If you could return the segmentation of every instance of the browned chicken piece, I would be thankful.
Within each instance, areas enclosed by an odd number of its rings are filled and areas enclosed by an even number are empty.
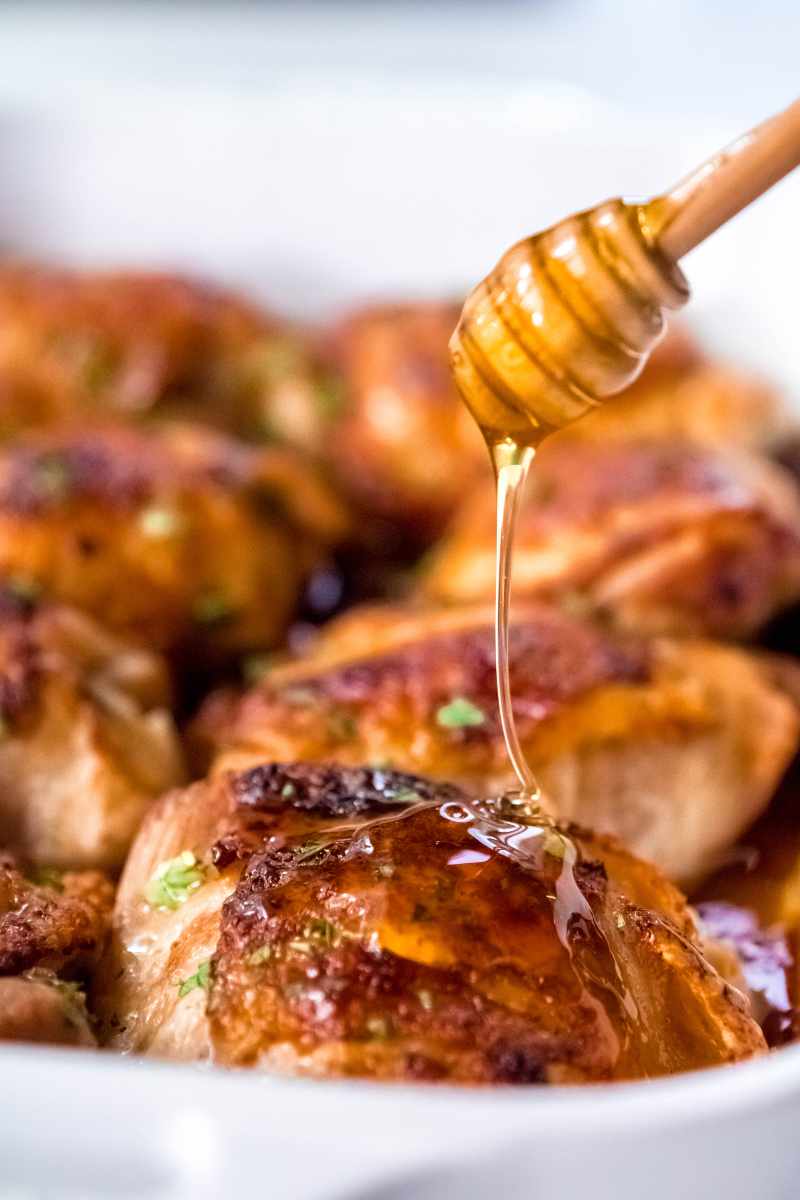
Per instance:
[[[76,420],[80,422],[108,413],[135,416],[165,411],[207,421],[244,436],[264,437],[283,432],[305,439],[330,417],[332,381],[310,346],[309,339],[237,297],[198,282],[175,276],[137,272],[83,272],[12,263],[0,267],[0,437],[34,426]]]
[[[271,764],[224,776],[163,798],[141,830],[121,883],[109,956],[100,972],[96,998],[112,1045],[119,1049],[266,1069],[280,1073],[473,1083],[554,1083],[647,1077],[741,1059],[762,1051],[765,1043],[744,999],[704,960],[686,902],[656,871],[611,841],[571,827],[556,832],[467,797],[455,787],[376,769]],[[158,890],[174,867],[165,857],[194,863],[194,881],[163,895]]]
[[[362,309],[348,316],[332,333],[330,340],[331,365],[341,373],[345,402],[343,414],[334,422],[327,444],[331,465],[346,493],[371,516],[380,515],[422,544],[440,532],[475,480],[491,476],[486,448],[450,377],[447,343],[460,314],[457,305],[421,303]],[[615,399],[567,431],[566,436],[605,442],[641,437],[681,438],[730,445],[761,445],[786,423],[781,404],[769,387],[743,373],[710,363],[680,324],[656,350],[640,380],[623,396]]]
[[[511,686],[520,741],[555,811],[565,818],[616,835],[675,879],[686,883],[715,868],[721,856],[765,807],[798,744],[798,706],[776,679],[774,661],[737,648],[700,641],[647,640],[621,636],[554,608],[530,606],[518,612],[511,633]],[[456,783],[477,795],[497,795],[515,786],[498,719],[491,620],[486,610],[419,614],[388,609],[341,617],[342,641],[337,647],[335,628],[325,636],[317,658],[268,673],[261,684],[242,696],[224,691],[208,700],[194,725],[194,739],[202,766],[214,759],[214,770],[241,769],[256,762],[294,760],[381,764]]]
[[[337,502],[307,464],[292,451],[249,447],[198,426],[172,425],[153,432],[124,426],[49,430],[0,449],[0,575],[15,586],[76,606],[100,618],[109,627],[160,649],[213,656],[274,643],[281,637],[291,616],[305,574],[345,530],[345,517]]]
[[[417,303],[364,309],[351,314],[331,334],[331,358],[341,374],[346,399],[344,411],[334,425],[328,447],[331,466],[346,493],[372,518],[379,517],[402,527],[417,544],[427,542],[440,531],[474,478],[490,474],[488,454],[476,424],[456,392],[450,372],[446,345],[459,317],[458,306],[444,303]]]
[[[627,441],[631,438],[678,439],[718,446],[763,449],[789,427],[789,415],[778,393],[760,378],[742,370],[691,355],[687,358],[674,342],[676,335],[671,335],[639,381],[624,393],[599,407],[558,436],[559,440],[577,438],[605,442]]]
[[[513,586],[517,598],[550,598],[599,612],[621,627],[649,633],[708,634],[728,637],[749,636],[782,608],[800,597],[800,492],[785,472],[762,458],[671,441],[601,445],[575,440],[546,445],[537,459],[523,503],[514,553]],[[493,485],[485,485],[469,498],[420,579],[420,593],[430,601],[457,604],[489,599],[493,595],[495,562],[495,502]]]
[[[184,780],[182,752],[169,710],[170,690],[165,664],[158,655],[108,633],[87,616],[65,606],[28,603],[8,592],[0,594],[0,844],[15,848],[27,861],[67,868],[99,867],[118,870],[144,813],[153,799]]]
[[[96,872],[70,873],[43,872],[27,877],[13,857],[0,852],[0,1040],[19,1040],[89,1046],[96,1044],[87,1015],[81,982],[97,961],[106,944],[114,890],[107,878]]]

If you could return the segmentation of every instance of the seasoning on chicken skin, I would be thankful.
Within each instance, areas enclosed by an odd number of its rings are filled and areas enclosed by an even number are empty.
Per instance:
[[[118,870],[145,810],[158,795],[184,781],[182,753],[169,711],[170,689],[165,665],[158,655],[119,639],[76,610],[54,605],[34,605],[9,592],[0,594],[0,845],[11,847],[30,862],[66,868],[98,867]]]
[[[645,640],[619,636],[558,609],[532,606],[516,612],[510,640],[511,691],[521,745],[555,811],[564,818],[620,837],[632,850],[655,862],[669,877],[686,883],[716,867],[722,854],[764,809],[798,744],[798,706],[775,678],[773,661],[734,647],[696,641]],[[488,611],[415,614],[388,609],[375,620],[357,610],[340,619],[344,632],[340,654],[334,628],[323,641],[319,657],[268,673],[261,684],[242,696],[224,691],[208,699],[194,724],[194,742],[204,765],[212,759],[215,772],[270,760],[381,764],[458,784],[477,795],[498,795],[516,786],[499,725],[491,618]]]
[[[514,549],[513,586],[517,598],[554,598],[601,612],[620,626],[639,631],[700,634],[729,637],[750,635],[783,607],[800,597],[800,493],[786,473],[763,459],[673,441],[597,444],[575,440],[544,445],[523,502]],[[470,603],[493,596],[495,563],[495,503],[493,487],[484,486],[469,498],[435,553],[419,583],[423,596],[435,602]]]
[[[110,954],[99,976],[96,999],[116,1048],[301,1074],[476,1083],[552,1083],[647,1077],[742,1059],[763,1051],[764,1041],[742,998],[720,978],[701,955],[689,911],[679,893],[653,869],[609,840],[575,829],[549,833],[467,798],[459,789],[403,774],[361,768],[271,764],[216,779],[164,798],[145,820],[120,887]],[[143,901],[163,857],[190,852],[201,868],[201,881],[172,908]],[[572,844],[578,853],[574,869],[566,865]]]
[[[42,879],[26,877],[18,863],[8,854],[0,852],[0,1040],[19,1040],[90,1046],[96,1043],[90,1027],[80,983],[96,962],[106,943],[114,890],[108,880],[97,872],[69,873],[42,872]]]
[[[0,267],[0,437],[35,426],[114,415],[137,416],[166,412],[209,422],[235,433],[260,438],[272,436],[276,422],[292,421],[285,432],[307,435],[305,426],[297,425],[303,412],[307,421],[328,405],[329,378],[304,337],[236,296],[186,278],[140,272],[81,272],[13,262]]]
[[[281,637],[290,619],[304,577],[325,550],[343,534],[345,519],[340,507],[309,466],[291,451],[248,447],[201,427],[176,425],[149,431],[126,426],[49,430],[0,449],[0,576],[99,617],[108,627],[164,650],[198,650],[207,657],[272,644]]]

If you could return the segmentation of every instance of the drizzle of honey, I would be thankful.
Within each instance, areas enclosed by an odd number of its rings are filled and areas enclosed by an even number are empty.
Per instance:
[[[470,807],[470,834],[490,851],[505,855],[526,869],[541,870],[543,854],[560,859],[561,866],[551,899],[554,925],[585,999],[610,1030],[624,1030],[638,1017],[610,943],[580,887],[576,873],[580,858],[579,846],[556,824],[556,816],[539,786],[524,753],[516,727],[511,690],[509,642],[513,549],[517,514],[537,449],[549,434],[578,419],[604,398],[631,384],[665,330],[664,308],[678,308],[689,296],[681,271],[658,251],[638,206],[612,201],[513,246],[467,300],[450,348],[454,379],[487,441],[497,485],[495,645],[499,717],[507,752],[519,789]],[[617,1020],[612,1022],[609,1002],[616,1006]]]

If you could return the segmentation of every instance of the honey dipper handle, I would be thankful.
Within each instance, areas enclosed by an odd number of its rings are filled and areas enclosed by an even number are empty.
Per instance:
[[[668,193],[651,201],[642,211],[647,232],[669,259],[676,261],[707,238],[712,233],[800,164],[800,98],[784,111],[767,120],[711,158]]]

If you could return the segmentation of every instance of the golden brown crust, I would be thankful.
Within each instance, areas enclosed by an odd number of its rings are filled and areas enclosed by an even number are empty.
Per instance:
[[[280,382],[270,364],[286,357],[285,346],[296,342],[296,337],[252,305],[208,285],[175,276],[137,272],[96,273],[61,270],[28,264],[7,264],[0,269],[0,321],[4,330],[0,346],[0,433],[7,434],[34,426],[116,412],[131,417],[167,409],[219,424],[234,432],[269,433],[269,409]]]
[[[623,626],[650,632],[708,633],[725,636],[748,635],[800,593],[800,499],[788,476],[765,461],[672,440],[596,445],[592,441],[567,440],[544,447],[536,464],[519,522],[514,565],[514,594],[521,598],[551,597],[603,611]],[[451,604],[491,598],[494,578],[494,492],[488,485],[468,500],[421,582],[426,597]]]
[[[200,886],[177,914],[135,911],[134,887],[143,888],[142,876],[122,882],[117,937],[140,948],[131,957],[115,951],[104,972],[112,987],[100,1007],[125,1014],[162,923],[163,945],[144,1020],[134,1035],[137,1048],[192,1057],[211,1052],[218,1061],[304,1074],[479,1083],[534,1083],[632,1078],[731,1061],[760,1052],[764,1043],[743,1002],[709,967],[697,949],[692,921],[681,895],[655,871],[612,842],[572,828],[552,844],[533,828],[474,805],[459,789],[403,774],[372,769],[271,763],[193,788],[192,807],[207,810],[206,841],[194,849],[209,869],[213,858],[229,878],[223,893],[213,879]],[[177,794],[149,824],[164,831],[171,805],[182,825],[183,798]],[[562,849],[574,843],[580,858],[571,872]],[[201,968],[202,982],[177,990],[182,979]]]
[[[345,530],[342,511],[312,471],[288,451],[251,449],[198,427],[171,426],[152,432],[117,426],[43,432],[0,453],[0,575],[21,586],[74,605],[100,617],[110,628],[136,636],[152,646],[171,650],[202,647],[208,654],[271,644],[281,635],[288,621],[305,571],[315,562],[322,548],[335,542]]]
[[[98,872],[64,873],[53,883],[37,884],[26,877],[12,856],[3,853],[0,857],[0,975],[16,975],[36,967],[72,974],[84,972],[96,961],[104,947],[113,901],[113,887],[105,876]]]
[[[582,824],[613,833],[679,881],[691,881],[716,866],[720,856],[765,807],[798,743],[798,705],[777,680],[773,660],[714,643],[639,639],[623,636],[557,609],[529,604],[516,610],[511,639],[511,684],[521,745],[555,811]],[[485,609],[432,611],[389,608],[347,613],[324,634],[318,651],[307,660],[269,672],[259,686],[241,696],[227,690],[208,699],[193,727],[192,741],[199,765],[221,770],[269,760],[335,761],[346,765],[381,764],[456,783],[477,794],[497,794],[515,786],[498,718],[491,616]]]

